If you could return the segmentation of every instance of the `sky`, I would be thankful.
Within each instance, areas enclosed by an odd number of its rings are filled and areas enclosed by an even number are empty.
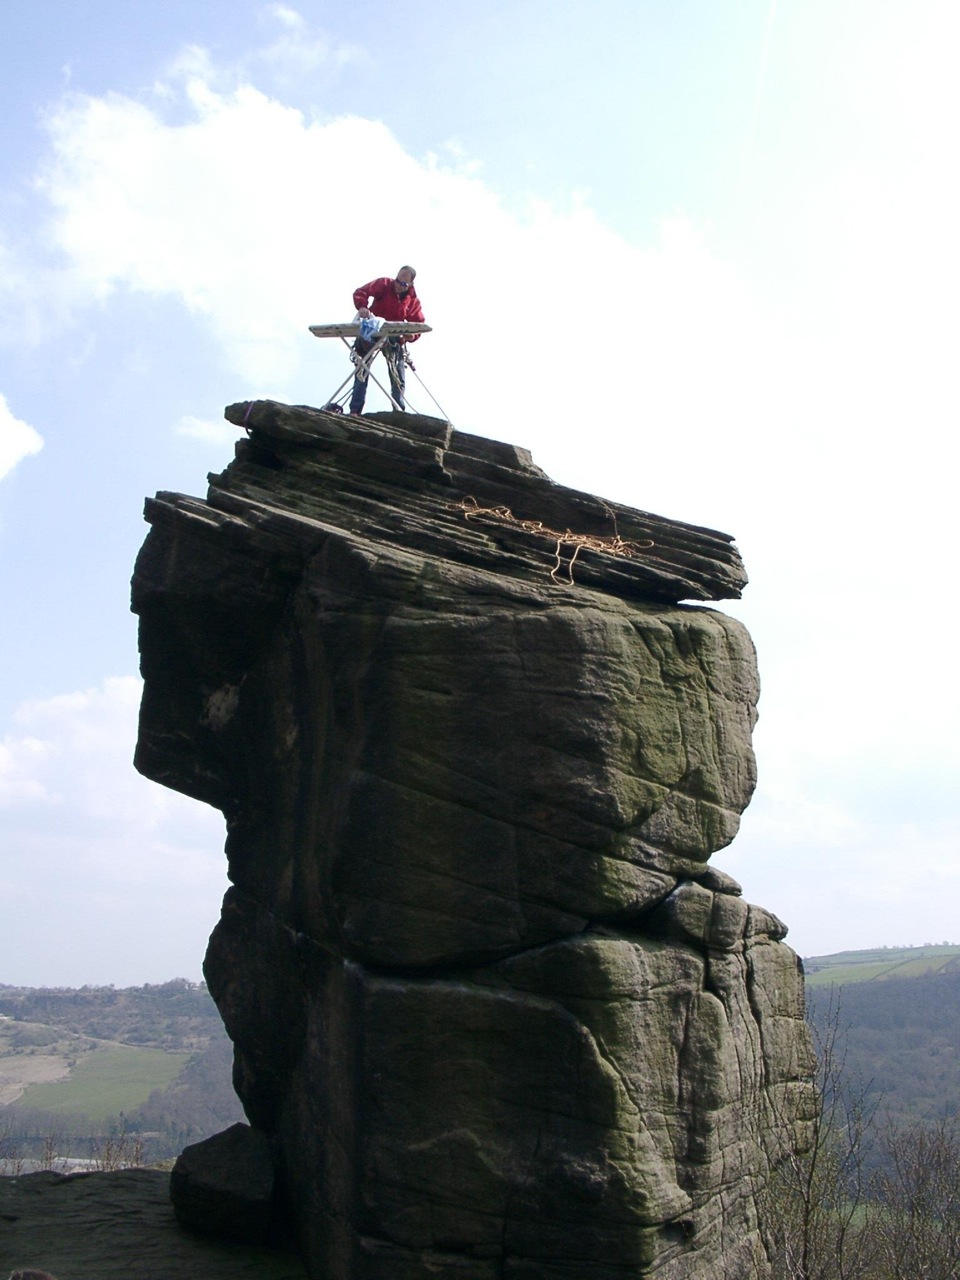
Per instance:
[[[480,5],[172,0],[3,0],[0,29],[0,984],[81,986],[196,979],[226,884],[222,816],[139,777],[131,765],[141,684],[128,581],[144,535],[143,498],[163,489],[203,496],[207,474],[228,464],[239,432],[221,418],[226,403],[261,397],[321,406],[347,374],[343,347],[311,337],[308,324],[351,319],[353,288],[412,262],[431,334],[416,345],[417,370],[435,401],[411,394],[412,408],[446,415],[459,429],[523,445],[557,482],[735,536],[751,579],[742,601],[722,605],[752,632],[764,685],[755,740],[760,782],[736,841],[711,860],[790,926],[789,942],[800,954],[960,940],[955,540],[960,191],[955,133],[960,113],[960,11],[953,0],[495,0]]]

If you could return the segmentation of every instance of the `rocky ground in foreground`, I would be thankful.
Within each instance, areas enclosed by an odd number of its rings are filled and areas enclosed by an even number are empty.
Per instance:
[[[0,1179],[0,1274],[16,1268],[36,1267],[50,1271],[61,1280],[252,1280],[306,1280],[306,1272],[297,1258],[291,1254],[220,1241],[189,1232],[177,1223],[168,1197],[169,1174],[149,1169],[67,1176],[48,1173]]]

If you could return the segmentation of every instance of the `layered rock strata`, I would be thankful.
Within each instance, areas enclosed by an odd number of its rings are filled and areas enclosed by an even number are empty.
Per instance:
[[[738,597],[746,577],[728,536],[628,509],[552,483],[524,451],[409,414],[350,419],[267,401],[227,409],[248,434],[203,501],[165,492],[147,503],[148,535],[133,578],[145,683],[137,761],[142,773],[224,811],[231,884],[204,969],[235,1046],[235,1082],[251,1123],[266,1135],[313,1274],[334,1280],[621,1280],[625,1277],[746,1279],[767,1274],[756,1209],[771,1158],[799,1143],[812,1066],[798,965],[779,920],[742,900],[738,885],[707,861],[733,838],[754,785],[755,658],[747,632],[727,615],[690,603]]]

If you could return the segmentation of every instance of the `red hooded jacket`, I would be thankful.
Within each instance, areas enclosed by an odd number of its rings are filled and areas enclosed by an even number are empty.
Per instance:
[[[394,277],[382,277],[365,284],[354,291],[353,298],[356,309],[367,307],[373,315],[389,321],[406,321],[418,323],[425,323],[423,312],[413,284],[402,296],[398,296],[394,286]],[[407,342],[415,341],[420,335],[412,334],[405,337]]]

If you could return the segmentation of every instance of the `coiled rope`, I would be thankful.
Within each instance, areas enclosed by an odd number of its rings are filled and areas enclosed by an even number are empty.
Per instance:
[[[654,541],[647,539],[637,541],[625,540],[617,533],[608,537],[571,532],[569,528],[562,532],[550,528],[538,520],[518,519],[507,506],[482,507],[471,494],[457,503],[450,505],[449,510],[462,513],[465,519],[497,524],[507,524],[525,533],[555,541],[554,565],[550,572],[551,579],[558,584],[574,585],[573,568],[581,550],[585,548],[603,554],[630,558],[654,547]],[[568,561],[563,560],[564,547],[573,547],[573,552]],[[603,504],[611,516],[616,529],[615,512]],[[567,577],[558,576],[564,568]]]

